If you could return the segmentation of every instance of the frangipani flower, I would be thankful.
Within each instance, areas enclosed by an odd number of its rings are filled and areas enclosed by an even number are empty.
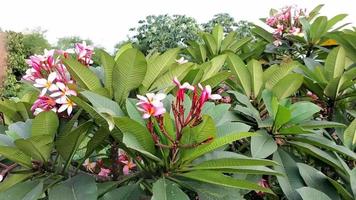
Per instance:
[[[66,110],[67,110],[68,117],[70,115],[73,109],[73,108],[76,104],[71,100],[67,97],[66,97],[64,101],[62,98],[56,100],[56,103],[61,104],[61,105],[58,110],[58,113],[60,113]]]
[[[55,80],[57,76],[57,73],[55,72],[53,72],[49,74],[48,79],[40,78],[41,79],[36,79],[35,82],[37,82],[33,85],[38,88],[42,88],[42,90],[40,96],[44,96],[47,92],[49,89],[49,91],[53,91],[58,90],[58,88],[54,83]]]
[[[74,50],[77,55],[78,60],[80,60],[83,64],[88,65],[93,63],[93,60],[92,62],[91,58],[94,53],[94,48],[92,46],[88,46],[84,40],[82,43],[79,43],[75,44],[75,48]]]
[[[174,77],[173,82],[178,88],[177,94],[177,98],[183,100],[184,100],[184,96],[186,88],[187,89],[193,91],[194,91],[195,87],[186,82],[182,84],[184,85],[181,84],[177,77]]]
[[[63,102],[65,101],[68,96],[75,96],[77,95],[76,91],[69,89],[66,85],[61,82],[57,82],[56,84],[59,89],[59,91],[57,91],[51,94],[50,96],[55,98],[59,97],[60,101]]]
[[[86,169],[86,170],[91,172],[94,173],[94,170],[96,166],[96,162],[90,162],[89,158],[88,160],[87,158],[83,164],[83,165]]]
[[[206,85],[204,88],[201,84],[198,84],[199,88],[202,90],[201,99],[201,100],[206,101],[209,99],[212,100],[220,100],[222,98],[221,95],[217,94],[212,94],[212,90],[210,85]]]
[[[143,112],[143,118],[146,119],[152,116],[158,116],[163,114],[167,111],[166,110],[164,107],[162,102],[161,102],[166,96],[165,94],[161,93],[156,94],[152,93],[147,93],[145,96],[137,95],[137,98],[141,100],[136,104],[139,111]]]
[[[55,100],[47,96],[41,96],[36,100],[31,108],[31,109],[34,113],[34,115],[36,115],[40,113],[40,112],[47,111],[51,110],[55,112],[57,111],[56,104]]]
[[[179,64],[184,64],[188,62],[188,60],[187,60],[183,57],[181,57],[181,58],[177,60],[178,59],[174,60]]]
[[[110,169],[105,168],[101,167],[103,168],[100,168],[100,173],[99,171],[98,175],[104,177],[108,177],[110,175],[111,171]]]
[[[124,161],[120,161],[124,164],[125,164],[123,168],[123,171],[124,175],[128,175],[130,171],[136,167],[136,164],[130,160],[126,160]]]

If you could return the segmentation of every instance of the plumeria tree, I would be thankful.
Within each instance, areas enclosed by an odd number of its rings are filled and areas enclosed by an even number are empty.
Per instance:
[[[0,199],[106,199],[151,199],[155,200],[216,199],[312,199],[316,196],[321,199],[355,199],[356,170],[355,165],[356,126],[354,101],[356,73],[351,39],[355,31],[333,32],[329,36],[342,42],[321,49],[319,45],[329,37],[328,31],[318,32],[325,26],[333,26],[341,17],[325,21],[325,17],[317,17],[316,10],[308,12],[290,6],[279,11],[274,11],[267,21],[275,30],[272,34],[255,25],[253,37],[239,39],[234,31],[224,36],[222,26],[216,25],[211,33],[202,34],[203,43],[193,43],[186,49],[173,48],[161,53],[144,54],[129,44],[121,46],[115,56],[82,43],[75,44],[72,50],[46,50],[43,55],[33,55],[27,61],[29,68],[23,78],[34,89],[20,99],[5,99],[0,101],[0,169]],[[307,49],[294,57],[294,47],[298,44]],[[100,66],[94,68],[92,58],[94,53],[100,61]],[[270,51],[271,44],[278,51]]]

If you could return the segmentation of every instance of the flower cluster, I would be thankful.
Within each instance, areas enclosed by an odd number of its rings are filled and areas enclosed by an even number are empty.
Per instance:
[[[104,162],[101,158],[95,162],[91,162],[88,158],[83,164],[87,171],[96,174],[100,177],[105,179],[110,177],[112,173],[112,168],[105,166]],[[133,159],[129,157],[126,153],[120,149],[119,150],[118,155],[118,159],[116,160],[116,164],[120,165],[122,169],[122,174],[126,175],[130,174],[132,171],[136,169],[136,165],[133,160]],[[139,158],[136,159],[139,160]]]
[[[62,64],[61,56],[68,57],[70,53],[75,53],[79,62],[87,66],[92,63],[91,57],[93,54],[93,47],[87,46],[84,41],[82,44],[75,44],[75,51],[71,49],[66,51],[58,50],[45,50],[43,55],[32,55],[26,62],[30,67],[22,79],[31,83],[35,87],[41,90],[40,95],[31,108],[35,115],[43,111],[47,111],[51,110],[55,112],[62,113],[65,111],[68,116],[72,113],[73,108],[75,105],[69,98],[69,96],[76,96],[77,94],[74,88],[74,81],[63,63]]]
[[[300,9],[295,6],[288,6],[283,8],[279,11],[266,19],[266,24],[275,29],[273,33],[275,40],[273,45],[278,46],[282,44],[281,38],[282,39],[284,34],[299,35],[301,34],[302,30],[302,26],[300,22],[300,18],[302,17],[306,17],[306,9]]]
[[[138,109],[143,113],[143,118],[148,119],[147,123],[147,127],[154,141],[157,146],[171,149],[172,161],[174,162],[180,146],[182,147],[180,143],[183,133],[183,129],[188,126],[192,127],[198,125],[202,119],[202,110],[205,103],[209,100],[220,100],[222,97],[218,94],[212,94],[212,89],[209,85],[203,86],[199,83],[197,87],[193,86],[186,82],[181,84],[179,80],[175,77],[172,82],[177,86],[176,100],[172,104],[172,108],[175,124],[175,130],[176,134],[175,138],[169,135],[164,126],[163,114],[166,112],[162,100],[167,96],[161,93],[156,94],[150,93],[146,94],[146,96],[137,96],[140,101],[137,104]],[[184,106],[185,96],[187,92],[192,92],[192,105],[188,114],[185,116],[185,108]],[[162,144],[157,133],[156,134],[155,123],[158,125],[160,134],[161,132],[170,142],[170,146],[166,144]],[[210,138],[198,144],[192,144],[184,147],[193,147],[210,141],[213,138]]]

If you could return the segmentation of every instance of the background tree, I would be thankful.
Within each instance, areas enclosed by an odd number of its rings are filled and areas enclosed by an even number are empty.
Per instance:
[[[173,15],[172,17],[168,15],[150,15],[144,20],[139,21],[139,27],[130,29],[130,31],[135,31],[135,35],[131,38],[134,42],[134,45],[138,47],[142,51],[147,54],[152,51],[157,51],[162,52],[168,49],[180,46],[184,46],[186,42],[190,40],[194,40],[198,38],[197,34],[201,31],[195,19],[188,17],[184,15]]]
[[[222,26],[223,26],[224,32],[227,33],[233,31],[238,27],[238,23],[236,22],[234,18],[227,13],[221,13],[214,15],[214,16],[211,20],[206,23],[203,23],[202,25],[203,29],[207,32],[211,32],[214,27],[219,24]]]
[[[25,31],[28,33],[24,33],[23,38],[23,43],[25,50],[25,54],[26,58],[34,54],[42,54],[44,49],[49,49],[52,47],[51,46],[45,36],[46,30],[41,30],[41,28],[39,27],[37,28],[29,31]]]
[[[64,49],[73,48],[74,44],[76,43],[80,43],[84,41],[88,44],[86,45],[93,45],[93,42],[89,39],[82,39],[81,37],[77,36],[69,36],[67,37],[63,37],[58,39],[56,47],[58,49]]]

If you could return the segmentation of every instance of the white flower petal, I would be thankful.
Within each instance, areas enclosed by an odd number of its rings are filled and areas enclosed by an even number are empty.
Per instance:
[[[38,84],[45,85],[47,84],[47,80],[42,78],[41,79],[37,79],[34,81]],[[42,87],[43,87],[43,86],[42,85]]]
[[[60,113],[64,111],[68,108],[68,104],[64,104],[58,109],[58,113]]]
[[[154,99],[160,101],[166,98],[166,94],[163,93],[159,93],[155,95]]]
[[[57,82],[56,84],[59,89],[63,91],[66,89],[65,83],[64,85],[62,82]]]
[[[59,89],[55,84],[51,84],[49,87],[49,91],[53,92],[51,91],[57,91]]]
[[[213,100],[218,100],[222,98],[221,95],[217,94],[212,94],[212,96],[211,94],[209,98]]]
[[[48,81],[51,83],[56,79],[57,75],[57,73],[55,72],[51,72],[48,77]]]
[[[47,92],[47,88],[43,88],[41,91],[40,96],[44,96]]]

